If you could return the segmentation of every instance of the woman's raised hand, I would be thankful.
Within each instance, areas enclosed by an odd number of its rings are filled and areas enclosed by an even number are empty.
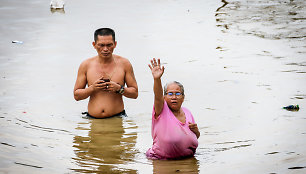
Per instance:
[[[151,61],[151,64],[149,64],[149,68],[151,69],[152,73],[154,79],[158,79],[161,78],[162,74],[163,76],[164,70],[164,66],[161,67],[160,60],[159,58],[156,62],[156,60],[154,57]]]

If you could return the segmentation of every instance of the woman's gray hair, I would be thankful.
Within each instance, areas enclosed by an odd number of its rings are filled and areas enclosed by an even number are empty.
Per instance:
[[[182,94],[184,97],[184,87],[180,82],[176,81],[171,81],[173,82],[168,82],[164,87],[164,95],[167,95],[167,89],[170,84],[177,84],[180,88]]]

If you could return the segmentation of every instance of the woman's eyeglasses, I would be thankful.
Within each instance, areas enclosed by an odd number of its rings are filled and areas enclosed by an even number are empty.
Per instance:
[[[170,97],[174,96],[179,97],[183,96],[182,95],[182,93],[180,92],[172,93],[174,92],[169,92],[165,94],[168,95]]]

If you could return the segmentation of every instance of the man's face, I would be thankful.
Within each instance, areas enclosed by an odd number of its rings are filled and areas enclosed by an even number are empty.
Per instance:
[[[93,42],[93,45],[95,49],[96,49],[99,56],[104,58],[108,58],[112,57],[112,55],[113,51],[116,46],[117,43],[113,41],[113,39],[111,35],[103,36],[98,35],[96,42]]]

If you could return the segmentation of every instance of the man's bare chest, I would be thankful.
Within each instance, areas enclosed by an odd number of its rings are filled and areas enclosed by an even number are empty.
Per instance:
[[[96,80],[101,79],[110,79],[110,81],[113,81],[117,83],[123,83],[124,81],[125,76],[125,72],[123,68],[119,66],[115,68],[110,68],[106,69],[100,68],[92,67],[87,70],[87,75],[86,73],[88,83],[89,85],[94,83]]]

